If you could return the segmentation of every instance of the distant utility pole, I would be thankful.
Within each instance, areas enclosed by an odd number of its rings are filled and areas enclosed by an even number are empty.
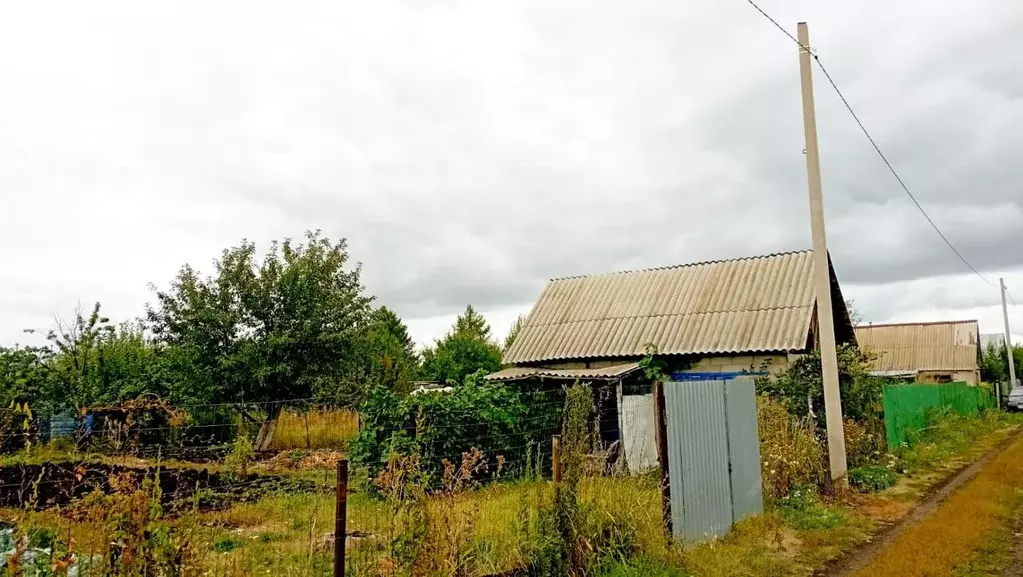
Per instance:
[[[1010,389],[1016,386],[1016,382],[1013,352],[1006,303],[1006,290],[1003,278],[999,278],[1004,323],[1006,352],[1008,359],[1010,382]]]
[[[818,341],[820,348],[831,478],[839,485],[845,482],[847,467],[835,337],[829,263],[824,222],[821,177],[814,105],[810,47],[806,22],[799,22],[798,33],[805,143],[805,150],[808,178],[818,328]]]

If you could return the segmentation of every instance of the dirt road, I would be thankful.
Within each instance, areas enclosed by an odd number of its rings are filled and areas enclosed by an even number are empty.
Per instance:
[[[837,576],[917,576],[999,575],[1023,577],[1023,531],[1019,519],[1023,506],[1023,433],[1017,433],[985,456],[956,475],[911,512],[903,521],[833,567],[829,574]]]

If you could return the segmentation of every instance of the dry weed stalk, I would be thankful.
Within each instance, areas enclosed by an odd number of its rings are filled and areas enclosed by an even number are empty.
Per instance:
[[[443,460],[443,486],[436,499],[436,517],[433,524],[440,534],[435,534],[430,547],[434,564],[439,566],[433,568],[445,574],[459,577],[468,574],[469,554],[475,532],[475,521],[479,516],[479,501],[469,499],[464,506],[459,506],[458,498],[460,494],[478,487],[478,479],[480,475],[485,474],[488,468],[484,453],[473,447],[471,450],[463,453],[461,464],[457,469],[447,458]]]

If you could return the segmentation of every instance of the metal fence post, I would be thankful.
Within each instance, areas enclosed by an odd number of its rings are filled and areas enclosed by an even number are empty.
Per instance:
[[[341,577],[345,576],[346,530],[348,479],[348,462],[345,458],[337,462],[336,497],[334,543],[334,564],[333,573],[334,577]]]
[[[554,435],[552,439],[552,477],[554,482],[560,482],[562,479],[562,475],[560,453],[560,435]]]
[[[667,433],[665,410],[664,383],[659,380],[654,383],[654,404],[655,432],[658,460],[661,473],[662,511],[665,527],[670,540],[673,535],[671,512],[670,480],[669,473]]]

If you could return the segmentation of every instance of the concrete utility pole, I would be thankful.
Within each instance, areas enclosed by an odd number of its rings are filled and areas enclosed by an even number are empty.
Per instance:
[[[841,400],[840,396],[829,265],[823,211],[822,190],[814,104],[810,47],[806,22],[799,22],[798,33],[806,159],[808,177],[811,225],[813,243],[814,277],[817,307],[818,341],[820,349],[831,476],[837,485],[844,484],[847,468]]]
[[[1005,344],[1008,361],[1010,381],[1010,389],[1016,386],[1016,380],[1014,364],[1013,350],[1011,340],[1008,316],[1006,302],[1006,289],[1004,283],[1004,279],[1000,278],[999,280],[1003,313],[1005,337]]]

